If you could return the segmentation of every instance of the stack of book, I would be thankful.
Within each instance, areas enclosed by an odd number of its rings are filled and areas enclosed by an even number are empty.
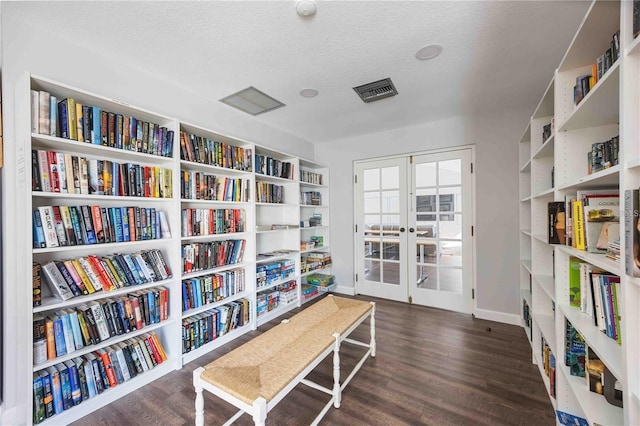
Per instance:
[[[168,359],[160,339],[155,333],[146,333],[56,364],[33,373],[33,393],[34,403],[33,422],[37,424],[101,394],[104,391],[125,383],[138,375],[151,370]]]
[[[67,300],[73,297],[91,294],[102,291],[109,291],[169,279],[172,275],[159,249],[152,249],[128,254],[116,254],[105,256],[90,255],[70,259],[50,261],[40,265],[36,263],[37,268],[41,268],[42,274],[52,294],[62,300]]]
[[[174,132],[157,124],[141,120],[131,116],[105,111],[98,106],[84,105],[70,97],[60,100],[54,95],[46,91],[31,90],[31,99],[32,131],[39,134],[64,138],[92,144],[168,157],[172,156]]]

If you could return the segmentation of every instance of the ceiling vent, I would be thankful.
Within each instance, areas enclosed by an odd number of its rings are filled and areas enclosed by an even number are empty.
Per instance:
[[[238,92],[219,100],[222,102],[254,116],[266,112],[285,106],[283,103],[271,97],[251,86]]]
[[[366,104],[374,101],[397,95],[398,93],[390,78],[385,79],[355,87],[353,89]]]

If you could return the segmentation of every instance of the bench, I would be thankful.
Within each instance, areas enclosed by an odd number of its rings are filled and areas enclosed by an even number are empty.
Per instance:
[[[205,366],[197,368],[192,374],[196,395],[196,426],[204,426],[204,404],[203,389],[240,409],[225,425],[229,425],[245,413],[251,414],[255,425],[265,425],[267,415],[297,384],[301,383],[330,395],[330,399],[312,424],[317,424],[332,405],[339,409],[342,391],[361,367],[368,356],[375,357],[375,303],[329,295],[255,338]],[[344,381],[340,383],[340,346],[343,342],[369,348]],[[333,351],[333,388],[329,389],[304,378]],[[365,343],[347,337],[368,317],[370,317],[370,343]]]

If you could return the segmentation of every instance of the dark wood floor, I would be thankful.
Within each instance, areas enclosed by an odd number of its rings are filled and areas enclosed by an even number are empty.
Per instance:
[[[470,316],[413,305],[363,297],[357,298],[377,301],[376,316],[377,356],[369,359],[344,391],[340,409],[330,408],[321,424],[330,425],[555,425],[555,417],[543,383],[536,366],[531,363],[530,347],[523,330],[519,327],[475,319]],[[276,320],[144,387],[76,422],[75,426],[118,425],[194,425],[194,392],[192,384],[192,371],[200,365],[204,365],[276,324]],[[267,425],[306,425],[312,421],[330,396],[300,384],[267,415]],[[235,408],[205,392],[205,425],[220,425],[235,413]],[[309,377],[330,388],[332,381],[331,355]],[[341,350],[343,371],[353,366],[365,349],[345,344]],[[368,342],[368,327],[361,326],[351,336]],[[235,423],[241,425],[253,425],[250,416],[245,415]]]

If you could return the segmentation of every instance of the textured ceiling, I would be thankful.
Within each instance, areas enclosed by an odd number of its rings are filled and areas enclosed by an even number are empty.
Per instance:
[[[101,52],[107,56],[153,73],[184,88],[209,98],[212,102],[251,85],[285,103],[286,107],[254,117],[258,121],[313,142],[322,142],[466,114],[527,105],[533,112],[590,3],[582,1],[443,1],[320,1],[316,16],[301,19],[295,12],[295,1],[118,2],[55,2],[21,5],[31,9],[30,23],[54,27],[58,35]],[[390,76],[400,95],[365,105],[350,88]],[[445,49],[440,56],[430,61],[417,61],[414,56],[420,46],[438,42]],[[297,93],[304,88],[314,88],[321,93],[315,98],[303,98]]]

